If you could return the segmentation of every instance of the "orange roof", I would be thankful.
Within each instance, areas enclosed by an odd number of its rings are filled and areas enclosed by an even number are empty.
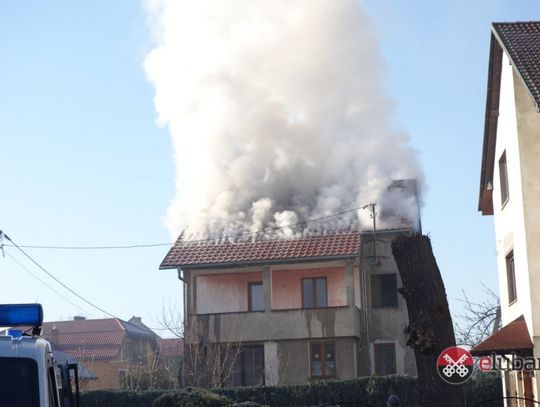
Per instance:
[[[528,353],[532,350],[533,346],[524,317],[520,315],[520,317],[506,325],[482,342],[474,347],[471,351],[472,354],[476,356],[488,355],[492,353],[501,354],[517,353],[524,354]]]
[[[360,249],[360,232],[346,231],[305,237],[294,239],[278,239],[254,241],[226,242],[187,242],[179,239],[170,250],[161,264],[160,269],[183,267],[231,266],[237,264],[251,264],[282,261],[295,261],[352,257],[359,255]]]
[[[151,336],[151,334],[133,325],[115,318],[107,318],[105,319],[78,319],[65,321],[45,322],[42,327],[42,336],[52,343],[53,349],[63,351],[69,354],[72,358],[81,359],[104,359],[117,357],[127,334],[132,334],[140,336]]]

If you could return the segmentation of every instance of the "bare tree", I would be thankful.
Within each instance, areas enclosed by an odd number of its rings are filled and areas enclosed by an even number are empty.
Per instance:
[[[234,326],[227,326],[220,342],[216,343],[209,342],[207,338],[200,333],[197,316],[191,316],[187,325],[175,305],[169,304],[167,308],[163,307],[162,315],[158,322],[162,327],[178,338],[184,339],[184,356],[182,362],[180,375],[182,385],[189,385],[204,388],[222,387],[231,384],[237,371],[237,363],[242,352],[242,341],[238,339],[238,333],[244,331]],[[232,340],[234,332],[236,340]]]
[[[498,295],[482,283],[483,291],[485,297],[482,301],[478,302],[471,301],[463,289],[463,299],[459,299],[464,305],[463,313],[457,316],[460,321],[455,323],[456,335],[456,340],[457,344],[473,347],[481,342],[494,332],[499,329],[501,324],[500,303]]]
[[[121,385],[123,389],[136,391],[145,390],[170,390],[178,388],[178,377],[177,372],[172,372],[164,362],[158,346],[151,352],[135,355],[128,359]]]

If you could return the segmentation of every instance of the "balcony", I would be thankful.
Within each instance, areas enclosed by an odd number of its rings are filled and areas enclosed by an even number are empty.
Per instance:
[[[190,317],[190,331],[198,333],[199,337],[204,337],[209,342],[244,342],[295,339],[345,337],[360,337],[360,311],[354,306],[341,306],[310,309],[297,309],[254,312],[237,312],[194,315]]]

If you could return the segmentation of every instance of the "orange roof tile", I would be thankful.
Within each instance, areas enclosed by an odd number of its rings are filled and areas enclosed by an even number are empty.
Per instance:
[[[533,346],[524,317],[521,316],[505,326],[486,339],[486,340],[475,346],[471,351],[472,354],[476,356],[488,355],[492,353],[500,354],[519,353],[526,353],[532,350]]]
[[[210,243],[206,242],[186,242],[179,239],[170,250],[161,264],[160,269],[183,267],[228,266],[236,264],[240,264],[317,259],[329,258],[352,257],[359,255],[360,249],[360,233],[348,231],[291,239],[274,239],[270,240]]]

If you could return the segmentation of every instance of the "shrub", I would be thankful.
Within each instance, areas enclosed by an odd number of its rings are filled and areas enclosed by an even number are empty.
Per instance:
[[[111,407],[152,407],[153,401],[164,393],[164,391],[150,391],[138,392],[124,391],[102,390],[97,390],[93,391],[86,391],[81,394],[81,407],[100,407],[104,406]]]
[[[404,376],[390,376],[380,377],[372,376],[344,381],[323,381],[299,385],[279,386],[261,386],[226,388],[215,389],[211,391],[189,388],[170,393],[162,391],[133,392],[121,391],[91,391],[81,394],[81,407],[185,407],[189,406],[218,407],[232,403],[254,402],[266,406],[312,406],[328,403],[341,403],[345,405],[368,406],[385,406],[387,398],[392,394],[398,395],[403,406],[416,406],[416,378]],[[484,401],[502,398],[501,378],[493,374],[479,374],[465,385],[467,405],[473,407]],[[502,401],[498,400],[479,405],[479,407],[502,407]]]
[[[213,389],[216,393],[225,395],[236,402],[251,401],[264,405],[273,406],[305,406],[329,403],[336,403],[362,405],[368,406],[385,405],[387,398],[392,394],[397,394],[400,398],[403,405],[415,405],[416,382],[415,378],[403,376],[395,376],[377,377],[373,376],[344,381],[324,381],[300,385],[278,386],[260,386]]]
[[[467,405],[473,407],[477,406],[482,407],[502,407],[504,403],[502,399],[503,395],[502,386],[502,381],[498,373],[479,373],[476,377],[465,385],[465,390]]]
[[[232,401],[228,398],[222,395],[217,394],[207,390],[189,387],[172,392],[166,393],[155,400],[152,407],[220,407],[232,404]]]

